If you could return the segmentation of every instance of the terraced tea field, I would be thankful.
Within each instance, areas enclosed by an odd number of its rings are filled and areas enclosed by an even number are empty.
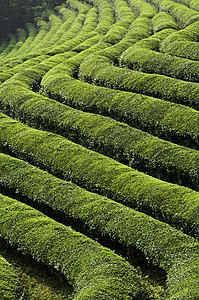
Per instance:
[[[0,41],[0,299],[85,300],[106,300],[159,299],[178,300],[199,299],[199,70],[199,0],[193,0],[68,0],[59,6],[44,9],[40,16]]]

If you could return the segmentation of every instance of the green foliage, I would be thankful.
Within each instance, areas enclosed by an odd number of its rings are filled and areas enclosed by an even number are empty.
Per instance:
[[[60,218],[94,237],[120,245],[128,256],[140,251],[150,263],[164,269],[167,274],[167,299],[198,299],[198,271],[199,265],[198,228],[198,193],[181,185],[186,185],[199,191],[198,149],[199,141],[198,69],[199,9],[197,0],[151,0],[147,2],[143,0],[91,0],[85,1],[69,0],[60,7],[61,0],[31,1],[17,0],[1,1],[0,24],[2,35],[13,32],[0,46],[0,108],[17,120],[0,114],[0,150],[21,158],[51,172],[54,176],[15,158],[0,154],[0,184],[3,192],[26,200],[40,208],[48,210]],[[91,240],[52,220],[33,209],[10,198],[0,195],[0,234],[11,244],[46,264],[51,265],[64,275],[74,287],[73,299],[144,299],[136,272],[126,261]],[[143,131],[196,149],[186,148],[157,138]],[[15,30],[35,17],[35,24],[27,23],[26,28]],[[16,121],[18,120],[38,129],[33,129]],[[97,193],[88,192],[74,183]],[[168,180],[164,182],[148,174]],[[195,239],[185,234],[193,235]],[[175,182],[180,185],[168,183]]]
[[[197,201],[198,193],[184,187],[179,186],[164,182],[139,172],[116,161],[71,142],[57,135],[32,129],[1,114],[1,125],[0,129],[1,149],[5,151],[7,149],[13,153],[32,162],[67,180],[71,180],[91,190],[100,192],[107,196],[111,197],[118,201],[130,206],[138,208],[148,212],[152,211],[154,215],[159,216],[161,213],[161,218],[171,219],[171,222],[177,223],[181,216],[186,218],[189,225],[197,235],[198,225],[194,225],[197,220],[198,206]]]
[[[134,268],[123,259],[113,252],[81,234],[76,232],[70,228],[60,224],[32,208],[13,199],[0,195],[0,206],[1,222],[0,230],[1,236],[5,239],[12,245],[16,245],[22,252],[30,255],[35,259],[53,267],[62,273],[74,288],[74,292],[73,299],[130,299],[138,297],[140,293],[140,285],[138,276]]]
[[[199,62],[181,58],[171,55],[158,52],[160,43],[160,40],[151,37],[141,41],[130,47],[121,55],[120,60],[120,65],[128,68],[142,72],[150,73],[154,73],[168,76],[187,81],[192,81],[199,82],[199,74],[198,70]]]
[[[156,33],[156,32],[170,28],[172,28],[177,30],[178,28],[178,27],[174,19],[169,13],[164,12],[160,12],[156,14],[155,15],[152,20],[153,28],[154,32]]]
[[[184,29],[172,34],[172,35],[168,36],[161,44],[160,51],[166,53],[164,54],[168,54],[193,60],[197,60],[199,59],[198,50],[198,43],[197,43],[199,36],[199,22],[194,22],[194,23],[188,26]]]
[[[155,6],[158,10],[170,13],[173,18],[177,21],[177,26],[178,24],[179,28],[184,28],[189,25],[199,20],[199,12],[196,11],[185,6],[180,3],[177,3],[173,1],[169,0],[151,0],[151,1]]]
[[[194,150],[176,145],[162,140],[127,125],[105,117],[79,111],[34,93],[22,87],[10,91],[10,86],[16,82],[12,79],[0,88],[0,106],[5,112],[18,118],[32,126],[61,134],[70,139],[94,150],[102,153],[122,162],[126,163],[130,166],[142,171],[146,170],[152,175],[165,180],[170,181],[174,179],[176,183],[182,183],[189,186],[197,188],[198,180],[197,174],[198,166],[198,152]],[[29,70],[20,74],[22,80],[28,82],[28,79],[33,80],[34,76],[41,76],[43,70],[37,67],[37,70]],[[46,60],[50,62],[51,58]]]
[[[193,107],[195,109],[199,109],[199,89],[198,84],[190,82],[185,82],[181,80],[157,74],[150,74],[132,70],[119,68],[111,65],[111,61],[109,61],[105,58],[99,57],[97,55],[92,58],[87,59],[81,64],[79,75],[81,79],[97,85],[108,87],[112,89],[116,89],[143,94],[154,97],[160,98],[169,101],[175,102]],[[162,88],[160,89],[160,85]]]
[[[197,241],[166,224],[141,213],[128,208],[104,197],[90,193],[69,182],[60,180],[24,162],[1,154],[0,158],[3,163],[1,177],[1,182],[4,186],[8,184],[11,189],[17,188],[17,194],[28,197],[32,202],[44,203],[60,213],[73,218],[80,224],[89,228],[94,235],[98,234],[118,241],[132,251],[134,247],[142,251],[149,261],[165,269],[168,273],[168,293],[173,296],[180,293],[185,297],[193,289],[198,296],[197,285],[199,280],[196,275],[198,271],[198,255],[199,247]],[[1,227],[1,234],[12,243],[17,244],[19,248],[41,261],[49,264],[60,270],[73,285],[77,284],[77,280],[82,277],[81,268],[85,269],[82,280],[85,287],[91,279],[87,277],[90,271],[92,277],[95,272],[92,268],[97,269],[98,259],[103,266],[103,261],[100,255],[102,247],[72,231],[60,225],[31,208],[14,200],[1,196],[1,207],[0,212],[4,217],[4,221]],[[109,258],[109,269],[112,262],[116,264],[117,272],[119,277],[125,268],[118,269],[119,257],[115,263],[113,253],[111,258],[107,250],[104,258],[107,264],[107,254]],[[103,274],[100,266],[100,278],[105,280],[114,279],[113,273]],[[131,273],[134,289],[136,278],[131,271],[128,277]],[[77,259],[75,265],[71,263],[72,257]],[[92,294],[95,292],[95,285],[91,285]],[[117,280],[114,288],[117,293]],[[108,292],[103,289],[103,296]],[[89,255],[95,263],[90,262]],[[60,249],[59,240],[63,244]],[[81,273],[76,278],[76,272]],[[55,236],[52,229],[56,230]],[[75,278],[71,278],[72,273]],[[126,286],[131,283],[126,282]],[[66,258],[66,252],[69,253]]]
[[[134,10],[140,15],[143,17],[152,18],[156,13],[156,9],[149,3],[143,0],[130,0],[129,3],[130,7]]]
[[[0,296],[2,300],[11,300],[9,299],[15,300],[19,299],[20,295],[19,282],[18,278],[12,266],[4,258],[0,255]]]
[[[27,299],[32,300],[37,300],[35,299],[44,300],[69,300],[69,296],[72,292],[72,287],[68,283],[66,279],[56,270],[38,262],[30,257],[22,254],[16,249],[6,243],[7,242],[0,237],[0,252],[3,257],[13,266],[18,277],[23,297],[17,299],[23,300]]]
[[[198,145],[198,135],[199,131],[198,124],[198,112],[190,108],[143,95],[114,90],[107,88],[100,87],[81,82],[75,79],[71,78],[68,74],[72,75],[79,62],[76,56],[65,63],[59,65],[47,73],[42,79],[41,84],[43,90],[56,99],[74,107],[93,112],[107,115],[116,119],[145,130],[167,139],[180,142],[182,145],[184,141],[188,141],[186,145]],[[104,52],[105,56],[111,55],[112,51],[112,47],[109,51]],[[101,56],[104,67],[104,57]],[[107,58],[109,69],[111,66]],[[113,53],[119,54],[115,49]]]

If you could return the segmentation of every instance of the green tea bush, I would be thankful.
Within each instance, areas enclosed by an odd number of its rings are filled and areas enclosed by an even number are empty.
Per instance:
[[[117,89],[125,91],[138,93],[182,104],[187,105],[195,109],[199,109],[199,100],[198,96],[199,88],[197,83],[187,82],[177,79],[168,77],[163,75],[143,73],[142,72],[116,67],[111,64],[111,61],[106,58],[95,55],[93,58],[88,58],[81,64],[79,74],[80,79],[96,85],[108,87],[112,89]],[[160,89],[159,87],[163,87]]]
[[[88,232],[96,238],[98,234],[102,237],[108,236],[111,240],[118,240],[123,246],[127,247],[131,238],[128,234],[132,234],[122,224],[123,220],[120,216],[125,215],[126,224],[133,227],[134,218],[141,217],[149,220],[153,220],[148,216],[100,195],[89,192],[71,182],[61,180],[48,173],[37,168],[23,161],[4,154],[0,154],[0,171],[0,188],[8,191],[19,198],[26,199],[26,202],[41,208],[43,204],[43,210],[48,212],[45,207],[50,208],[62,222],[67,223],[70,221],[78,230]],[[199,194],[184,187],[184,193],[186,190],[186,197],[184,194],[183,200],[179,200],[183,193],[176,194],[171,200],[169,197],[163,205],[169,207],[168,212],[164,211],[164,221],[198,238],[199,220],[198,216],[199,198]],[[156,206],[156,214],[152,214],[157,218],[159,209]],[[161,222],[154,220],[154,222],[163,226]],[[170,227],[165,224],[165,228]],[[120,227],[120,235],[118,230]],[[143,227],[143,232],[146,230]]]
[[[6,40],[2,40],[1,42],[0,40],[0,54],[4,51],[7,46],[7,44],[8,44]]]
[[[0,59],[3,59],[8,53],[12,51],[15,46],[17,42],[17,39],[15,35],[13,33],[11,36],[10,34],[10,39],[8,44],[6,48],[4,49],[0,55]]]
[[[95,31],[97,23],[97,12],[95,7],[90,9],[90,11],[87,7],[83,6],[82,7],[82,11],[80,11],[76,19],[69,30],[62,37],[63,42],[62,44],[60,40],[59,43],[53,47],[49,47],[48,54],[53,55],[59,53],[63,53],[72,49],[73,48],[78,47],[79,44],[85,41],[90,38],[93,38],[97,34]],[[95,43],[96,41],[98,42],[101,37],[101,36],[95,39]]]
[[[160,12],[156,14],[155,15],[152,20],[153,28],[153,30],[155,33],[164,29],[172,28],[178,30],[178,27],[173,17],[167,13],[165,12]]]
[[[11,264],[4,258],[0,255],[0,295],[1,299],[6,300],[10,300],[10,299],[14,300],[21,299],[20,296],[19,282],[18,277],[15,272]]]
[[[197,168],[198,152],[193,150],[164,141],[132,127],[109,118],[79,111],[66,106],[55,101],[36,94],[22,87],[10,91],[10,85],[15,82],[11,80],[0,88],[0,108],[10,114],[34,127],[55,132],[96,151],[98,151],[130,166],[142,171],[146,171],[153,176],[169,181],[174,178],[176,183],[191,184],[192,181],[189,168],[193,170]],[[26,73],[26,78],[34,72]],[[187,159],[191,159],[187,166]],[[41,74],[39,68],[37,73]]]
[[[198,147],[199,140],[198,139],[199,134],[198,121],[199,116],[198,112],[188,107],[160,100],[160,99],[150,97],[138,94],[120,91],[96,86],[85,83],[70,77],[78,66],[79,62],[76,55],[74,58],[68,60],[68,63],[61,64],[51,70],[43,76],[41,83],[42,88],[45,93],[66,104],[85,111],[103,114],[137,127],[149,132],[173,141],[190,146]],[[108,49],[104,54],[108,55]]]
[[[73,299],[127,299],[138,298],[141,291],[139,279],[137,274],[134,268],[122,258],[113,252],[81,234],[76,232],[69,227],[60,224],[32,208],[13,199],[0,195],[0,215],[1,213],[0,230],[1,236],[5,239],[12,245],[16,245],[22,252],[30,255],[35,259],[53,267],[62,273],[74,288]]]
[[[118,241],[131,251],[135,248],[141,251],[150,262],[164,269],[168,274],[167,287],[168,299],[176,299],[180,293],[183,300],[188,295],[198,295],[197,287],[198,283],[198,264],[199,244],[195,239],[184,234],[168,225],[146,215],[123,206],[101,196],[92,194],[70,183],[62,181],[19,160],[1,154],[5,159],[4,164],[6,168],[1,176],[1,183],[3,175],[8,177],[2,180],[9,183],[10,187],[15,189],[16,185],[14,178],[18,180],[17,191],[40,203],[44,202],[60,213],[64,211],[79,222],[86,223],[91,230]],[[11,243],[18,245],[22,251],[45,263],[49,264],[61,271],[75,288],[78,278],[82,275],[80,265],[84,270],[84,283],[88,288],[87,272],[91,272],[96,264],[90,263],[89,258],[95,256],[95,263],[99,258],[102,265],[101,249],[99,245],[85,237],[72,231],[50,219],[34,209],[5,196],[0,196],[1,225],[1,235]],[[132,277],[131,283],[135,294],[139,294],[138,281],[132,269],[130,273]],[[109,264],[115,263],[119,277],[122,273],[118,269],[119,257],[113,255],[111,261],[106,249],[106,254],[109,258]],[[78,261],[77,268],[71,263],[69,253],[67,257],[67,265],[64,253],[70,249],[71,256]],[[102,277],[107,281],[113,270]],[[113,285],[111,295],[118,284],[116,280],[115,288]],[[94,294],[96,290],[92,284],[91,288]],[[61,238],[62,247],[58,247]],[[56,227],[56,235],[52,234]],[[87,268],[84,264],[86,256]],[[30,186],[24,183],[30,182]],[[125,263],[126,269],[129,264]],[[70,275],[76,274],[75,278]],[[117,259],[117,264],[113,258]],[[76,248],[75,254],[73,248]],[[63,242],[67,239],[66,244]],[[125,291],[125,287],[121,293]]]
[[[149,3],[143,0],[129,0],[129,4],[133,11],[137,12],[137,14],[143,16],[141,17],[146,17],[151,18],[157,13],[156,9]]]
[[[99,22],[95,30],[96,34],[102,34],[102,35],[106,34],[110,27],[114,22],[114,13],[111,4],[108,2],[110,1],[102,0],[93,0],[92,3],[97,6],[98,10],[99,16],[98,18]]]
[[[104,37],[103,40],[106,42],[113,44],[115,44],[119,42],[128,30],[129,27],[131,23],[135,21],[136,17],[135,15],[131,10],[125,1],[119,0],[115,0],[114,3],[116,19],[116,22],[112,25],[110,29]]]
[[[71,27],[68,29],[67,34],[67,36],[65,33],[65,42],[63,43],[66,43],[68,42],[66,41],[71,39],[80,31],[84,21],[86,12],[82,12],[84,13],[79,13],[77,17],[74,21]],[[42,40],[40,42],[40,46],[39,45],[35,48],[33,48],[34,52],[37,51],[39,51],[39,54],[42,54],[44,51],[45,53],[50,51],[52,47],[51,46],[48,48],[40,51],[40,48],[43,45],[45,45],[45,41],[44,40],[44,44]],[[56,49],[56,45],[54,48]],[[63,45],[65,44],[61,44]]]
[[[10,60],[14,60],[15,62],[17,56],[18,58],[21,53],[24,54],[25,51],[29,49],[30,52],[30,48],[29,48],[32,41],[33,41],[37,34],[37,30],[34,24],[30,23],[27,23],[26,26],[27,32],[28,30],[28,35],[26,39],[21,46],[17,51],[15,54],[15,57],[11,58],[10,59]],[[6,64],[8,60],[9,62],[9,58],[6,57],[4,61],[5,65]]]
[[[189,8],[182,4],[180,4],[170,0],[151,0],[151,1],[159,11],[162,11],[170,13],[171,15],[176,21],[179,28],[184,28],[192,23],[193,23],[199,20],[199,12]]]
[[[133,22],[129,28],[129,29],[126,33],[123,39],[125,42],[125,40],[127,41],[132,39],[136,40],[134,41],[140,40],[144,38],[147,38],[150,34],[151,33],[150,18],[146,16],[140,15],[142,16],[138,16],[138,18]]]
[[[0,68],[1,71],[0,76],[0,82],[2,83],[16,74],[20,72],[24,72],[24,70],[29,68],[35,66],[40,63],[47,59],[50,56],[44,55],[42,55],[35,58],[32,58],[24,61],[24,62],[19,60],[19,62],[13,62],[12,67],[10,65],[12,64],[8,64],[8,66],[4,65],[6,66]]]
[[[36,48],[38,44],[40,44],[43,39],[48,32],[50,28],[48,22],[45,21],[41,18],[37,17],[36,19],[35,17],[35,21],[39,31],[36,36],[33,40],[30,45],[31,51],[32,52],[34,48]]]
[[[18,51],[25,41],[27,37],[27,34],[25,30],[21,28],[17,30],[17,36],[18,34],[17,41],[17,42],[15,46],[11,52],[6,56],[6,59],[11,56],[15,56],[16,52]]]
[[[185,5],[194,10],[199,11],[199,4],[197,0],[176,0],[174,1]]]
[[[2,151],[10,151],[18,157],[24,158],[32,163],[48,170],[55,175],[78,184],[90,190],[99,192],[118,201],[133,207],[141,208],[147,211],[160,212],[164,217],[172,215],[173,206],[175,212],[175,203],[182,203],[181,211],[183,210],[188,198],[193,199],[189,189],[180,186],[165,182],[135,170],[112,159],[73,143],[58,135],[33,129],[1,114],[0,140],[0,146]],[[190,173],[195,171],[196,186],[198,174],[196,165],[195,169],[190,169]]]
[[[130,69],[136,70],[142,72],[159,74],[187,81],[199,82],[199,71],[198,73],[199,62],[177,57],[167,54],[165,54],[142,47],[139,43],[134,46],[130,47],[121,55],[120,62],[120,66],[126,67]]]
[[[199,36],[199,22],[194,22],[194,23],[188,26],[184,29],[172,34],[172,35],[168,36],[161,44],[160,51],[165,53],[166,54],[182,57],[193,60],[197,60],[199,59],[198,50],[198,43],[197,43]]]
[[[61,26],[62,24],[62,20],[52,12],[50,10],[48,13],[48,21],[50,25],[50,29],[49,30],[43,38],[37,45],[35,49],[48,49],[51,45],[52,47],[53,43],[51,43],[51,40],[54,36],[58,30]]]
[[[67,16],[65,16],[65,20],[61,26],[58,30],[55,37],[53,39],[52,37],[51,43],[54,43],[54,45],[58,45],[62,44],[65,40],[65,35],[67,35],[67,32],[70,28],[75,20],[76,16],[75,12],[73,11],[71,11],[63,7],[63,8],[61,8],[59,12],[60,14],[62,13]],[[63,9],[65,9],[65,10],[63,12]],[[66,10],[65,14],[64,12]]]

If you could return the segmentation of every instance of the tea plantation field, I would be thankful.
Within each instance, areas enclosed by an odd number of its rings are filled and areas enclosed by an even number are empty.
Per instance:
[[[66,2],[46,1],[33,21],[1,37],[0,42],[0,300],[6,300],[150,300],[154,299],[181,300],[199,300],[199,294],[199,0],[67,0]]]

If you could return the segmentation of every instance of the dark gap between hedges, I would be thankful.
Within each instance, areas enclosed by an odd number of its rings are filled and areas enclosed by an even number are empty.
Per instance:
[[[66,297],[73,292],[73,288],[62,274],[51,266],[43,264],[43,263],[34,259],[30,255],[22,253],[21,251],[17,249],[17,246],[10,245],[7,241],[0,237],[0,253],[7,261],[13,265],[17,274],[19,278],[21,291],[23,291],[23,295],[19,295],[19,299],[27,300],[31,299],[28,296],[26,289],[26,277],[30,280],[30,278],[37,281],[39,286],[42,285],[46,285],[51,288],[55,294],[57,289],[60,292],[59,286],[61,289],[61,294]],[[18,273],[19,269],[23,273],[22,278]],[[33,286],[33,290],[35,287],[35,281]],[[31,286],[30,281],[28,285]],[[25,274],[25,279],[23,278]]]

